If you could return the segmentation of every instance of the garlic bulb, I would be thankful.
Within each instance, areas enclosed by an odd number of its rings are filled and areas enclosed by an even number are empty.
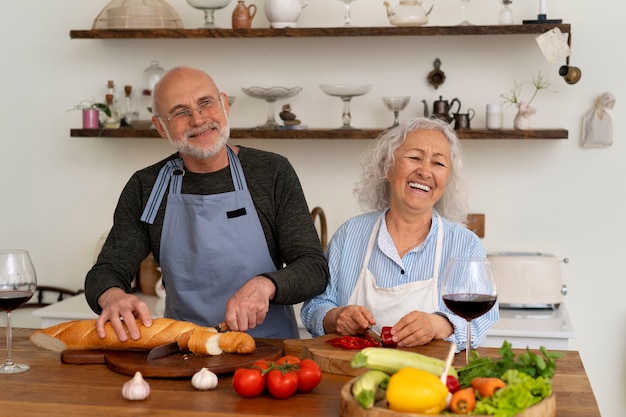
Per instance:
[[[122,395],[124,399],[131,400],[144,400],[149,396],[150,392],[150,387],[148,383],[144,380],[141,373],[137,371],[132,379],[123,384],[122,391]]]
[[[193,387],[199,390],[210,390],[216,388],[218,384],[218,378],[216,374],[204,367],[192,376],[191,382]]]

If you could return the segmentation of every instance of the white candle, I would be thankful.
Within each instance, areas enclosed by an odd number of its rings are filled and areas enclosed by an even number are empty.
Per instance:
[[[546,15],[546,0],[540,0],[540,7],[539,14],[544,15]]]

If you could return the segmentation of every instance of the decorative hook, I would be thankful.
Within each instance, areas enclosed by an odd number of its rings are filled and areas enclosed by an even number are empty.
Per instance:
[[[438,86],[444,83],[446,77],[444,72],[440,70],[441,62],[439,58],[436,58],[434,62],[434,69],[429,73],[427,78],[429,83],[437,90]]]

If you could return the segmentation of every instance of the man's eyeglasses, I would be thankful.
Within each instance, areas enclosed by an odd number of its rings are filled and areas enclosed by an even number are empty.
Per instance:
[[[192,119],[194,110],[196,110],[200,115],[207,116],[213,116],[221,109],[221,101],[219,100],[208,99],[200,102],[195,108],[181,109],[175,111],[167,116],[157,116],[169,122],[174,122],[178,124],[186,124]]]

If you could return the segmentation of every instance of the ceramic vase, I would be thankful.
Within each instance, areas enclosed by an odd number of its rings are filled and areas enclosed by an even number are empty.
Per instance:
[[[530,129],[530,125],[531,117],[536,113],[536,109],[528,105],[524,101],[517,103],[518,111],[513,122],[515,129],[520,130],[526,130]]]
[[[256,14],[257,8],[255,4],[245,5],[244,0],[239,0],[233,11],[232,18],[232,29],[247,29],[251,27],[252,20]]]
[[[99,129],[99,111],[96,109],[83,109],[83,129]]]

